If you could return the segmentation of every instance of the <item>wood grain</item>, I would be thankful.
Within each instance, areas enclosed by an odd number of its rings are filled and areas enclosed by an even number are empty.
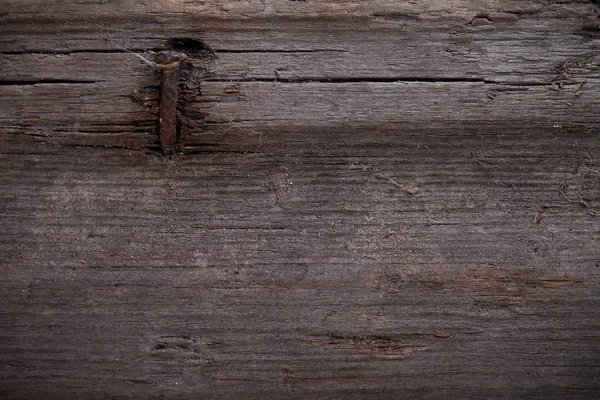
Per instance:
[[[598,32],[596,19],[586,1],[402,1],[93,2],[2,1],[0,43],[0,293],[0,397],[10,399],[48,398],[309,399],[485,398],[596,399],[600,390],[600,262],[599,253],[600,174]],[[167,158],[156,152],[160,71],[146,62],[174,38],[192,38],[213,50],[191,59],[181,86],[182,153]]]
[[[285,120],[282,131],[289,125],[314,127],[316,110],[336,124],[343,120],[355,125],[357,117],[377,124],[381,121],[464,119],[455,110],[467,110],[466,120],[544,124],[549,127],[567,123],[597,123],[596,113],[589,111],[598,104],[594,96],[598,83],[597,24],[588,5],[583,2],[566,4],[546,2],[436,2],[424,4],[397,2],[371,2],[368,7],[359,2],[280,2],[265,7],[262,2],[243,2],[187,4],[180,11],[166,5],[146,4],[137,7],[141,11],[124,18],[112,7],[55,6],[51,15],[36,3],[6,2],[5,33],[0,48],[3,52],[0,121],[7,129],[21,134],[40,133],[62,140],[66,136],[90,144],[119,145],[124,133],[133,133],[123,146],[151,147],[155,144],[160,73],[145,60],[153,60],[152,51],[164,48],[170,38],[186,37],[203,41],[215,51],[216,58],[206,65],[202,81],[182,108],[189,128],[218,121],[221,130],[229,130],[237,119],[248,121],[247,113],[252,114],[251,130]],[[288,106],[295,91],[312,105],[310,112]],[[36,107],[28,106],[31,98],[36,98]],[[88,13],[94,11],[95,19],[91,22]],[[272,109],[255,111],[249,107]],[[98,136],[114,133],[115,137]]]

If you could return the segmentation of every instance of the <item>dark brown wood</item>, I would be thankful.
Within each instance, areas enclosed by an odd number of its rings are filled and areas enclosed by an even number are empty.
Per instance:
[[[369,1],[119,2],[127,13],[106,2],[50,2],[3,0],[0,42],[0,341],[0,398],[338,399],[471,398],[597,399],[600,393],[600,228],[600,175],[598,23],[587,1]],[[159,151],[160,72],[153,63],[158,50],[183,51],[190,57],[182,66],[179,93],[180,152],[165,158]]]

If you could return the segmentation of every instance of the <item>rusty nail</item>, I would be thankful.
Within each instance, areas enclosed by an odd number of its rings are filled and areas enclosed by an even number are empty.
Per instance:
[[[164,154],[171,154],[177,150],[177,104],[178,98],[179,68],[180,64],[188,58],[184,53],[167,51],[161,51],[156,56],[156,60],[162,67],[162,76],[159,125],[159,133],[161,145]]]

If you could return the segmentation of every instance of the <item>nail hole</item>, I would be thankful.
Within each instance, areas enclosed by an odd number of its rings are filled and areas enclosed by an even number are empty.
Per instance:
[[[167,43],[168,47],[173,50],[186,53],[188,56],[192,56],[196,55],[200,56],[208,54],[212,54],[215,52],[208,45],[198,40],[190,38],[171,38]]]

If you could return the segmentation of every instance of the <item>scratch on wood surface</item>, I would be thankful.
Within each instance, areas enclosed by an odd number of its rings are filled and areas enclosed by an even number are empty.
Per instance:
[[[405,335],[371,334],[329,334],[329,339],[311,341],[313,345],[329,347],[340,347],[347,346],[362,354],[368,354],[377,357],[400,360],[408,358],[427,350],[433,343],[430,339],[445,339],[451,337],[448,335],[444,335],[433,333],[423,333],[418,332]],[[420,336],[421,340],[414,340]]]
[[[220,344],[216,342],[207,341],[198,337],[176,336],[163,336],[156,339],[154,346],[150,353],[154,356],[170,360],[180,360],[188,362],[192,361],[196,363],[207,364],[211,364],[215,362],[214,358],[212,357],[210,348]]]
[[[384,272],[384,278],[392,284],[397,285],[417,283],[428,285],[439,285],[445,287],[463,287],[479,292],[504,293],[520,292],[528,288],[537,289],[546,289],[566,287],[586,283],[580,279],[571,277],[567,275],[557,276],[544,276],[533,270],[523,270],[503,269],[491,264],[466,264],[459,272],[448,275],[433,271],[428,275],[428,279],[413,281],[409,275],[396,275]]]
[[[391,177],[387,175],[380,173],[379,173],[375,175],[378,179],[382,179],[386,180],[392,184],[393,185],[399,188],[404,190],[407,194],[414,196],[418,195],[422,193],[422,191],[419,187],[412,183],[410,184],[403,184],[398,182]]]

